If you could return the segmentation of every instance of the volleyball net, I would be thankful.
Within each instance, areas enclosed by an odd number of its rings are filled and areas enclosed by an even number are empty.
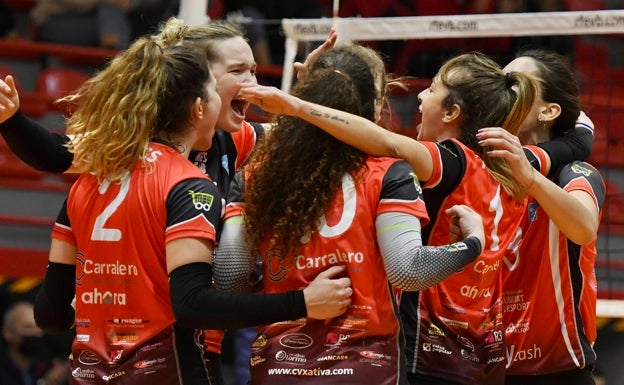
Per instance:
[[[583,109],[595,123],[595,143],[589,161],[599,168],[607,183],[607,195],[599,235],[596,267],[599,295],[598,316],[624,318],[624,59],[624,10],[585,11],[494,14],[373,18],[283,19],[282,25],[286,40],[282,89],[289,90],[294,80],[293,63],[301,50],[302,43],[314,44],[325,40],[332,28],[337,29],[339,42],[358,41],[376,49],[384,55],[390,72],[414,77],[408,89],[391,97],[393,130],[414,137],[419,120],[417,94],[429,85],[431,78],[444,60],[462,52],[480,51],[495,59],[502,65],[513,59],[517,49],[528,47],[539,47],[555,50],[569,57],[578,76]]]

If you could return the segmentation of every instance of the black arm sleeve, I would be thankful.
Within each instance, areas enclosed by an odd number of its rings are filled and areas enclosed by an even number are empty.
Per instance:
[[[64,145],[70,141],[69,136],[62,134],[52,133],[45,128],[34,121],[26,117],[20,110],[10,118],[0,125],[0,132],[11,150],[23,161],[30,166],[40,171],[59,173],[66,171],[72,164],[73,156]]]
[[[211,287],[212,277],[212,268],[210,264],[197,262],[181,266],[172,271],[169,275],[171,300],[175,316],[179,325],[190,328],[219,329],[231,329],[262,325],[305,317],[307,313],[303,290],[272,294],[243,294],[217,291]]]
[[[594,138],[592,131],[582,124],[577,123],[574,129],[571,130],[561,137],[553,138],[552,140],[538,144],[538,146],[547,152],[551,161],[549,176],[554,175],[557,170],[566,164],[578,160],[587,160],[593,146]]]
[[[34,316],[37,325],[46,332],[51,333],[59,333],[70,329],[74,323],[75,311],[71,304],[75,294],[75,265],[71,265],[49,262],[44,282],[40,288],[35,298],[34,309]]]

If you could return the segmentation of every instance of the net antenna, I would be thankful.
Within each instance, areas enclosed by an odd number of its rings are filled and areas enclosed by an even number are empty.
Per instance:
[[[285,48],[284,69],[281,86],[282,90],[288,91],[291,87],[293,79],[293,66],[297,52],[297,46],[299,41],[324,41],[333,27],[337,30],[339,42],[386,40],[428,39],[443,38],[487,37],[557,35],[608,34],[621,33],[624,22],[624,10],[611,10],[523,13],[458,15],[414,16],[410,17],[351,18],[338,18],[337,13],[338,1],[334,0],[334,14],[333,18],[309,19],[282,19],[282,27],[286,37]]]

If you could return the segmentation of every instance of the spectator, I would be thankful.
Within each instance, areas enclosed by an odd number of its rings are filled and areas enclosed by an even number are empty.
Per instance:
[[[281,29],[281,18],[318,18],[324,16],[322,7],[313,0],[299,0],[295,1],[273,0],[264,0],[262,3],[262,9],[264,16],[267,21],[265,28],[269,42],[270,53],[272,62],[279,64],[283,63],[284,59],[284,45],[285,39]],[[300,51],[300,60],[305,54],[306,48],[312,48],[302,45]],[[247,1],[247,3],[255,4],[256,2]],[[258,61],[258,56],[255,60]]]
[[[37,39],[48,42],[118,49],[124,49],[128,47],[131,41],[145,34],[155,33],[160,22],[165,20],[175,12],[175,1],[169,0],[107,0],[103,1],[95,0],[39,0],[37,6],[31,11],[30,16],[36,31]]]
[[[16,29],[15,16],[11,9],[4,1],[0,0],[0,38],[10,37],[16,33]]]
[[[574,45],[574,38],[570,36],[557,35],[553,36],[547,35],[541,36],[520,36],[508,38],[502,38],[509,41],[504,54],[498,53],[495,58],[502,63],[506,63],[514,59],[515,53],[519,51],[538,48],[555,51],[569,60],[569,64],[573,63]],[[548,12],[566,11],[567,9],[562,0],[496,0],[496,12],[501,13]]]
[[[175,0],[117,0],[118,3],[127,3],[126,16],[131,28],[131,39],[133,40],[141,36],[148,34],[153,34],[158,33],[158,28],[161,22],[163,22],[176,14],[179,6],[179,1]]]
[[[240,23],[252,49],[253,54],[257,64],[262,65],[268,65],[273,63],[267,31],[265,24],[266,16],[253,1],[248,1],[229,1],[225,4],[226,18],[233,23]]]
[[[131,27],[126,17],[124,8],[112,0],[101,2],[97,0],[73,0],[69,1],[51,0],[40,0],[30,14],[32,22],[36,30],[37,39],[47,42],[76,45],[122,49],[127,47],[131,39]]]
[[[57,358],[53,358],[46,344],[44,333],[35,323],[32,303],[24,301],[18,301],[9,307],[4,315],[2,330],[2,335],[5,347],[0,358],[0,384],[5,385],[58,385],[67,384],[69,376],[69,365]]]

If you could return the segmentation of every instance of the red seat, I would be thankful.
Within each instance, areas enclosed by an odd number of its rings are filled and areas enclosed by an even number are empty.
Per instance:
[[[44,176],[43,172],[35,170],[20,160],[10,149],[2,137],[0,137],[0,176],[5,182],[7,178],[30,180],[36,181],[39,180]]]
[[[77,70],[65,68],[49,68],[41,71],[38,76],[35,88],[36,92],[47,97],[49,101],[48,107],[51,111],[68,112],[69,105],[55,103],[56,100],[72,93],[78,89],[90,77],[87,73]]]
[[[10,9],[13,11],[18,12],[28,12],[36,6],[38,2],[38,0],[4,0],[5,5]]]

